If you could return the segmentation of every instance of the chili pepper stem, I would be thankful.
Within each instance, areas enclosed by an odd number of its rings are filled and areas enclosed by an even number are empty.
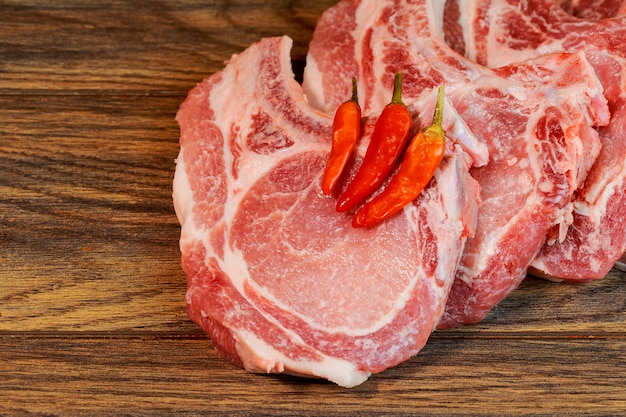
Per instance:
[[[444,106],[445,92],[445,88],[443,84],[438,89],[438,94],[437,103],[435,109],[431,126],[437,126],[442,129],[443,118]]]
[[[437,102],[433,116],[432,123],[423,130],[421,134],[428,136],[445,139],[445,132],[442,126],[443,121],[444,103],[445,96],[444,85],[441,85],[438,89],[438,97]]]
[[[353,77],[352,80],[352,92],[351,101],[352,101],[358,104],[357,82],[357,81],[355,77]]]
[[[402,100],[402,74],[403,73],[399,72],[395,74],[394,83],[394,87],[393,89],[391,103],[394,104],[404,104]]]

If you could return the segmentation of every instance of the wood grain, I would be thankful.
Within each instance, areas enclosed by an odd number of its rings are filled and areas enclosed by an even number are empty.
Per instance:
[[[0,282],[2,313],[0,329],[17,328],[24,330],[104,330],[171,325],[177,327],[185,322],[184,295],[176,237],[179,230],[171,203],[171,186],[177,147],[177,128],[173,117],[181,98],[121,97],[105,96],[8,96],[0,98],[5,121],[0,128],[0,135],[13,137],[0,150],[0,159],[6,174],[0,184],[4,198],[0,205],[3,216],[3,268],[12,279]],[[170,318],[165,322],[158,311]]]
[[[293,57],[296,62],[297,72],[301,72],[307,45],[319,14],[336,2],[328,0],[300,1],[197,0],[175,1],[70,1],[0,1],[0,15],[3,19],[0,32],[3,47],[0,51],[2,74],[0,78],[0,90],[35,90],[73,92],[112,90],[135,93],[164,91],[181,93],[211,73],[220,70],[232,54],[240,52],[262,37],[288,35],[294,39]]]
[[[287,34],[294,39],[294,71],[301,74],[307,44],[318,16],[335,1],[4,1],[0,2],[0,227],[0,415],[375,415],[626,415],[626,273],[613,270],[605,279],[582,285],[552,283],[530,277],[480,324],[435,333],[420,355],[349,390],[322,381],[302,380],[294,377],[253,375],[232,366],[218,357],[203,333],[185,314],[185,277],[180,267],[177,220],[172,207],[171,190],[179,131],[174,116],[189,87],[223,67],[223,62],[262,37]]]
[[[626,340],[599,339],[591,349],[585,340],[547,337],[530,339],[508,338],[491,339],[475,338],[465,340],[434,337],[420,355],[409,361],[372,378],[366,384],[348,390],[323,381],[303,380],[295,377],[254,375],[233,367],[208,350],[206,340],[138,334],[118,336],[28,337],[0,338],[0,347],[10,361],[1,364],[4,397],[12,399],[5,407],[6,412],[26,411],[33,413],[50,411],[51,407],[72,414],[88,414],[105,406],[108,413],[165,413],[174,410],[199,410],[204,415],[371,415],[400,414],[439,415],[536,415],[540,414],[585,415],[596,413],[607,415],[626,406],[623,389],[626,379],[623,373],[612,372],[611,366],[626,366]],[[568,375],[562,375],[559,369],[568,366]],[[593,362],[598,368],[588,367]]]

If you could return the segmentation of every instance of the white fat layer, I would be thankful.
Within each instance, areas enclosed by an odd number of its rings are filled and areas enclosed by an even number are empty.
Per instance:
[[[439,224],[446,227],[438,227],[438,261],[436,274],[446,284],[442,286],[433,286],[438,300],[446,299],[455,276],[455,271],[459,261],[466,239],[462,237],[464,226],[461,219],[465,217],[463,211],[467,209],[467,202],[463,201],[466,191],[461,181],[462,172],[467,170],[467,166],[462,161],[462,152],[458,147],[448,170],[437,170],[436,177],[437,183],[440,188],[440,194],[443,200],[443,209],[439,208],[442,212],[437,215]],[[428,214],[430,222],[438,220],[432,218],[436,210],[431,209]],[[449,259],[452,254],[457,258],[452,262],[443,261]],[[441,238],[443,233],[450,234],[449,238]]]
[[[562,242],[565,240],[569,226],[573,223],[574,219],[573,214],[574,204],[570,202],[560,211],[555,223],[559,225],[558,241]],[[551,244],[555,242],[548,241],[547,244]]]
[[[475,39],[473,22],[475,21],[476,9],[467,3],[475,3],[475,0],[458,0],[460,15],[459,19],[457,23],[461,26],[465,45],[466,47],[465,56],[474,63],[476,60],[476,51],[474,39]]]
[[[474,166],[478,167],[486,165],[489,160],[489,154],[487,145],[483,142],[479,141],[469,128],[465,122],[458,113],[450,101],[446,100],[444,112],[444,119],[451,119],[452,121],[450,126],[446,131],[446,136],[449,136],[453,140],[461,145],[466,152],[472,157]]]
[[[305,65],[302,88],[305,93],[306,98],[308,102],[313,108],[322,109],[325,107],[324,101],[324,89],[319,87],[323,85],[322,77],[316,61],[312,54],[308,54],[306,58],[306,67]]]
[[[443,25],[444,11],[445,1],[437,0],[430,0],[430,7],[427,7],[428,19],[429,24],[431,33],[435,33],[439,35],[443,40]]]
[[[178,157],[176,160],[176,165],[173,183],[173,189],[172,193],[175,212],[178,220],[181,225],[184,225],[190,214],[193,200],[193,194],[190,185],[186,170],[186,165],[184,160],[182,157],[182,146]]]
[[[465,210],[477,209],[470,200],[474,197],[469,194],[471,190],[465,190],[461,177],[470,175],[466,172],[468,163],[463,161],[463,154],[461,147],[457,145],[450,168],[446,170],[437,170],[435,175],[444,204],[443,211],[440,215],[446,227],[437,233],[452,233],[456,238],[444,239],[439,239],[440,242],[446,242],[450,245],[440,245],[438,249],[439,259],[447,259],[452,254],[458,254],[458,258],[453,262],[439,262],[437,274],[441,277],[451,277],[453,282],[455,275],[455,271],[459,266],[460,257],[466,242],[466,237],[461,237],[465,228],[470,228],[474,231],[476,219],[472,213],[464,213]],[[440,288],[440,297],[447,297],[452,282]],[[471,225],[464,225],[462,221],[464,218],[475,222]]]
[[[545,264],[540,257],[534,259],[528,271],[529,274],[552,282],[563,282],[564,280],[560,278],[554,277],[543,272],[546,268]]]
[[[584,195],[584,201],[576,201],[574,208],[575,212],[591,218],[595,222],[600,222],[600,219],[604,217],[606,213],[607,202],[618,190],[622,189],[624,180],[626,176],[626,163],[619,167],[615,164],[605,169],[601,180],[593,182]]]
[[[173,194],[174,208],[181,227],[181,231],[179,243],[181,250],[188,242],[196,240],[205,241],[205,231],[194,223],[193,208],[193,195],[186,169],[186,163],[182,157],[183,151],[182,147],[177,159],[175,173],[173,183]]]
[[[366,371],[359,370],[354,363],[320,354],[322,360],[316,361],[300,359],[297,361],[293,361],[253,334],[245,331],[233,331],[232,334],[237,342],[236,348],[246,370],[257,373],[284,373],[307,377],[314,376],[329,380],[343,387],[349,388],[359,385],[368,379],[371,373]]]
[[[374,2],[362,1],[357,8],[355,16],[356,28],[351,33],[352,38],[358,40],[366,39],[365,31],[375,27],[377,31],[386,31],[387,29],[375,24],[379,16],[384,2]],[[382,73],[383,69],[376,65],[373,70],[380,73],[373,73],[376,86],[372,90],[377,94],[370,98],[370,102],[365,104],[364,109],[364,113],[379,113],[391,98],[385,93],[386,89],[382,85]],[[362,65],[363,60],[362,56],[362,43],[356,41],[355,52],[355,61],[358,62],[360,75],[364,73]],[[370,45],[373,49],[374,56],[384,56],[383,46],[381,42]]]

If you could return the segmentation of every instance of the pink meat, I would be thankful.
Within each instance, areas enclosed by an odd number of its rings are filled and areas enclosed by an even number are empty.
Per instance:
[[[608,112],[597,77],[583,54],[557,54],[531,62],[490,70],[458,55],[443,40],[440,34],[444,2],[437,0],[396,1],[344,0],[324,14],[318,22],[309,50],[303,85],[305,92],[313,104],[326,111],[336,108],[350,90],[350,77],[357,77],[365,111],[375,112],[380,110],[389,98],[394,72],[403,71],[405,81],[404,96],[407,103],[419,98],[424,90],[440,83],[445,83],[447,95],[474,134],[489,147],[490,164],[471,170],[483,189],[476,236],[467,241],[440,327],[448,327],[479,320],[523,280],[530,263],[543,245],[550,229],[561,221],[575,189],[580,186],[599,150],[598,134],[590,125],[606,124]]]
[[[362,383],[369,375],[395,365],[416,354],[422,348],[444,310],[445,302],[466,237],[474,232],[479,188],[468,172],[471,160],[463,149],[450,140],[445,159],[427,190],[401,213],[371,229],[352,229],[350,215],[335,212],[336,197],[322,195],[320,181],[328,150],[332,117],[310,108],[293,76],[290,64],[290,38],[266,38],[230,60],[225,69],[202,82],[191,91],[177,114],[181,132],[173,195],[176,212],[182,227],[180,243],[183,268],[188,277],[187,306],[189,316],[209,334],[217,351],[226,359],[254,373],[287,373],[325,378],[347,387]],[[363,141],[367,142],[375,116],[369,120]]]
[[[561,7],[572,15],[582,19],[595,20],[599,20],[621,15],[626,13],[626,1],[622,0],[553,0],[556,4],[560,3]]]
[[[583,186],[577,191],[561,226],[552,230],[547,243],[533,263],[533,273],[553,279],[585,281],[604,277],[626,249],[626,18],[625,7],[622,1],[604,2],[612,5],[604,12],[604,16],[618,16],[595,21],[581,20],[565,12],[552,0],[511,1],[507,0],[462,0],[462,19],[477,16],[472,27],[481,30],[470,30],[465,39],[469,57],[473,56],[480,62],[494,67],[532,57],[548,52],[581,51],[585,53],[602,83],[611,113],[610,124],[599,129],[602,149]]]

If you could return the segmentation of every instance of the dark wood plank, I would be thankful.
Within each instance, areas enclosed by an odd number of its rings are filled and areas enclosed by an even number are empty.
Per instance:
[[[294,39],[293,57],[296,62],[296,71],[301,72],[308,43],[318,17],[326,9],[336,2],[331,0],[297,1],[272,0],[268,1],[231,0],[143,1],[32,1],[0,1],[0,13],[3,23],[0,27],[0,92],[31,90],[48,90],[58,92],[94,90],[115,90],[138,93],[163,90],[185,91],[206,76],[221,69],[225,60],[242,51],[262,37],[287,35]]]
[[[538,332],[539,334],[549,332],[568,332],[573,335],[595,335],[615,333],[626,337],[626,273],[613,269],[603,279],[586,283],[571,284],[550,282],[530,276],[488,315],[482,323],[471,326],[473,330],[483,332]]]
[[[283,376],[254,375],[233,367],[220,359],[208,348],[210,343],[203,339],[156,338],[149,336],[127,338],[87,336],[83,338],[0,337],[0,348],[4,360],[0,362],[0,395],[3,399],[0,412],[29,414],[148,415],[184,414],[257,416],[268,415],[339,415],[368,416],[391,415],[483,415],[487,416],[518,415],[619,415],[626,412],[624,389],[626,385],[626,342],[623,338],[587,340],[554,338],[524,339],[433,339],[419,356],[395,368],[374,376],[367,383],[352,389],[344,389],[327,382]]]
[[[100,330],[135,328],[178,328],[187,322],[185,312],[185,280],[181,269],[177,242],[179,230],[171,199],[172,182],[177,152],[178,129],[174,117],[181,99],[177,97],[39,96],[0,96],[0,137],[0,164],[4,173],[0,178],[0,250],[2,261],[0,265],[0,329],[39,330],[59,329]]]

